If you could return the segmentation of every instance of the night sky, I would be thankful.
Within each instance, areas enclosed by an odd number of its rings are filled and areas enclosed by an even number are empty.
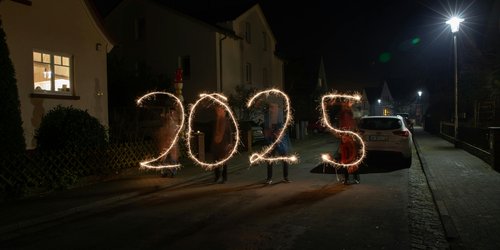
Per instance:
[[[207,0],[203,1],[185,0],[165,0],[163,2],[187,11],[194,15],[203,16],[217,15],[220,11],[231,11],[237,6],[251,6],[256,2],[260,3],[278,42],[277,53],[285,59],[303,57],[310,62],[317,61],[321,55],[324,59],[328,83],[331,88],[344,89],[348,86],[362,87],[367,86],[379,86],[381,82],[386,81],[393,85],[392,89],[396,98],[400,91],[415,91],[427,84],[436,82],[440,78],[451,80],[452,50],[452,35],[445,22],[448,14],[463,11],[466,21],[461,28],[464,35],[458,39],[461,47],[467,47],[481,39],[490,0],[475,1],[397,0],[342,1],[310,0],[306,1],[254,0]],[[119,0],[95,1],[105,15]],[[312,62],[309,67],[317,67]],[[429,82],[428,78],[437,78]]]

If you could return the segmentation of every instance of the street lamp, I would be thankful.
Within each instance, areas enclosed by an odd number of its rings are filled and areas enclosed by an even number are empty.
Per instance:
[[[377,110],[377,115],[383,115],[383,110],[381,104],[382,100],[381,99],[377,99],[378,107],[377,106],[378,112]]]
[[[423,92],[420,90],[417,91],[418,98],[416,108],[416,122],[417,124],[421,124],[422,116],[423,109],[422,111],[421,97]]]
[[[455,103],[454,124],[454,128],[455,146],[457,146],[458,138],[458,68],[457,41],[457,34],[459,30],[460,23],[464,21],[462,18],[454,16],[449,19],[449,20],[445,23],[450,25],[451,30],[453,34],[454,52],[454,75]]]

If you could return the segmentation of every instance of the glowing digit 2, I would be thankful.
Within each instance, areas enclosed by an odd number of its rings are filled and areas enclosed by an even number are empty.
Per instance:
[[[254,102],[260,97],[264,95],[268,96],[272,94],[284,97],[286,108],[286,117],[285,122],[276,139],[273,143],[268,146],[264,147],[260,153],[253,153],[250,157],[250,163],[254,164],[258,163],[262,161],[269,161],[267,162],[279,161],[296,162],[298,159],[296,155],[289,156],[271,157],[267,157],[281,140],[284,137],[286,129],[292,122],[292,117],[290,109],[290,101],[287,95],[283,92],[277,89],[271,89],[259,92],[249,99],[247,103],[247,107],[251,107]]]
[[[348,167],[360,164],[363,159],[364,159],[365,155],[365,145],[361,137],[356,133],[349,130],[345,130],[337,129],[331,124],[328,116],[327,111],[326,102],[330,99],[334,101],[338,99],[345,99],[354,101],[359,102],[361,98],[359,95],[354,95],[332,94],[327,94],[322,97],[321,101],[322,119],[322,123],[335,133],[338,134],[346,134],[354,138],[360,142],[361,148],[359,151],[360,157],[354,161],[350,163],[340,163],[333,160],[331,158],[328,154],[323,154],[322,157],[323,161],[332,164],[337,167]]]
[[[156,158],[140,162],[140,166],[144,168],[155,169],[172,168],[176,168],[180,167],[180,164],[155,165],[151,165],[151,163],[155,162],[164,157],[169,153],[177,142],[179,138],[180,133],[183,128],[185,119],[185,114],[183,106],[181,101],[174,95],[170,93],[166,92],[151,92],[141,97],[137,101],[137,105],[142,105],[143,101],[148,99],[156,95],[166,95],[174,99],[181,112],[180,117],[181,115],[181,120],[179,124],[173,140],[172,140],[170,145]]]

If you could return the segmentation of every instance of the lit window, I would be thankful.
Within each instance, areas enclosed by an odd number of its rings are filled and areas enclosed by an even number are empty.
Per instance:
[[[71,56],[37,51],[33,51],[34,87],[35,92],[40,92],[45,93],[47,92],[61,94],[71,94],[72,82],[71,76],[72,66],[72,61]]]
[[[385,116],[389,116],[390,114],[390,110],[386,108],[384,108],[383,111],[383,115]]]
[[[247,83],[251,83],[252,79],[252,68],[250,63],[246,63],[245,72],[245,79]]]

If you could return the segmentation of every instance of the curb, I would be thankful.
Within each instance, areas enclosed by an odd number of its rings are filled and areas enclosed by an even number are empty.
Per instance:
[[[450,244],[453,249],[460,249],[459,245],[461,240],[459,234],[447,209],[444,201],[441,199],[439,190],[436,186],[432,175],[426,160],[424,156],[421,153],[421,149],[414,135],[413,140],[416,151],[418,157],[423,171],[435,205],[439,214],[442,225],[444,229],[446,238]]]

